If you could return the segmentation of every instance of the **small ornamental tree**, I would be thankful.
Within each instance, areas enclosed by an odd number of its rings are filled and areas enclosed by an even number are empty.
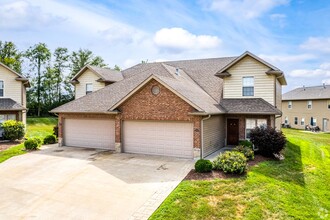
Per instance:
[[[16,140],[20,140],[24,137],[25,133],[25,126],[22,122],[14,120],[7,120],[1,124],[1,128],[2,127],[4,131],[4,138],[12,141]]]
[[[284,149],[286,142],[286,138],[284,134],[280,131],[276,131],[274,128],[268,127],[256,127],[255,129],[251,130],[250,136],[250,140],[258,149],[258,153],[264,156],[269,157],[274,157],[274,154],[280,154],[280,152]]]

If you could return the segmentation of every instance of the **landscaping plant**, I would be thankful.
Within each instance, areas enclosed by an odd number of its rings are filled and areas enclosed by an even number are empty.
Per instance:
[[[211,172],[212,168],[212,162],[209,160],[202,159],[198,160],[195,164],[195,171],[200,173]]]
[[[251,148],[252,149],[253,148],[253,144],[248,140],[241,140],[240,142],[239,140],[239,145]]]
[[[279,155],[282,150],[284,149],[286,142],[286,138],[282,132],[283,131],[277,131],[273,128],[269,127],[256,127],[255,129],[251,130],[250,137],[251,142],[257,147],[259,153],[264,156],[269,157],[274,157],[274,155]]]
[[[46,144],[53,144],[57,142],[55,141],[57,141],[55,136],[53,135],[47,135],[44,139],[43,143]]]
[[[19,121],[13,120],[8,120],[4,122],[3,122],[1,126],[2,127],[4,131],[4,138],[12,141],[16,140],[20,140],[24,137],[25,133],[25,127],[23,123]]]
[[[234,151],[240,152],[244,154],[244,155],[247,159],[248,160],[254,160],[254,152],[251,147],[240,145],[238,147],[237,145],[235,149],[234,147]]]
[[[219,155],[217,157],[213,162],[213,169],[217,170],[221,170],[225,173],[233,173],[240,174],[244,173],[247,168],[247,158],[245,157],[243,153],[235,151],[226,151],[226,152]]]
[[[24,142],[24,146],[26,150],[36,150],[40,148],[42,143],[42,140],[40,138],[36,137],[32,138],[31,138],[27,140]]]

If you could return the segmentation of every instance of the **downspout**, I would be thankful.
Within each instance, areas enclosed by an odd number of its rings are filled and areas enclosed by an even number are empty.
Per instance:
[[[204,127],[203,125],[205,120],[207,120],[211,118],[211,117],[210,113],[207,117],[202,119],[201,122],[202,122],[201,125],[201,145],[200,158],[203,159],[203,156],[204,142],[203,127]]]

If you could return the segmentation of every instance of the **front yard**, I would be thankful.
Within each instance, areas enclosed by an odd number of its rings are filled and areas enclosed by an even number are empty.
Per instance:
[[[283,129],[288,140],[287,147],[284,153],[286,159],[283,161],[267,161],[250,168],[248,174],[240,178],[205,180],[184,180],[169,196],[150,218],[151,219],[254,219],[330,219],[330,213],[330,134],[321,134],[307,133],[303,131],[288,129]]]
[[[27,121],[27,131],[25,137],[28,138],[34,137],[38,137],[42,138],[42,139],[48,135],[53,133],[53,128],[57,123],[57,118],[51,117],[47,117],[49,118],[28,118]],[[24,144],[22,143],[20,144],[12,147],[6,150],[2,151],[0,151],[0,163],[14,156],[15,156],[26,153],[24,149]]]

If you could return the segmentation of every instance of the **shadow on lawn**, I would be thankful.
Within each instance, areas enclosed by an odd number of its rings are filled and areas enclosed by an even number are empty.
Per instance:
[[[265,163],[261,164],[252,171],[281,181],[290,182],[303,186],[305,185],[302,161],[301,158],[301,151],[300,147],[288,141],[285,148],[284,153],[285,159],[282,161],[269,161]]]

